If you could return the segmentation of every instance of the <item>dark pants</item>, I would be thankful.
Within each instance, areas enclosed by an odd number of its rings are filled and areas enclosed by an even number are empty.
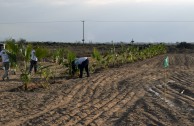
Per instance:
[[[37,61],[31,60],[30,63],[30,68],[29,72],[30,74],[34,66],[34,71],[36,74],[37,70]]]
[[[88,70],[89,60],[87,58],[85,61],[78,65],[79,70],[80,68],[80,73],[79,77],[82,78],[83,74],[83,70],[84,68],[87,74],[87,77],[89,77],[89,68]]]
[[[9,62],[3,62],[3,66],[5,69],[4,75],[2,77],[3,79],[7,77],[8,78],[9,65]]]

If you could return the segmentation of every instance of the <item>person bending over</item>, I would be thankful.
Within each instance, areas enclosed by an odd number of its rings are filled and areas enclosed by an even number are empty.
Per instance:
[[[89,74],[88,64],[89,66],[89,61],[87,57],[79,57],[81,58],[77,58],[73,61],[72,62],[72,74],[74,75],[76,71],[77,66],[80,71],[79,78],[82,78],[83,74],[83,70],[84,68],[87,74],[87,77],[91,76]]]

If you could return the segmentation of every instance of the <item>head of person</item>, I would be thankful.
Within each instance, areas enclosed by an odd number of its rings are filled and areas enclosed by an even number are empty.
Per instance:
[[[35,50],[33,48],[32,53],[35,53]]]

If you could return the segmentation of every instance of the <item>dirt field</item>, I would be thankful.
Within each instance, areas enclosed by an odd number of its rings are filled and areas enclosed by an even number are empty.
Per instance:
[[[167,75],[165,79],[165,71],[162,64],[163,64],[164,55],[141,61],[121,66],[120,68],[113,68],[101,71],[90,75],[92,77],[80,79],[68,79],[58,78],[54,84],[51,84],[50,90],[40,89],[28,92],[18,91],[13,91],[13,89],[21,85],[22,85],[17,76],[10,75],[10,81],[0,82],[0,126],[13,126],[17,125],[24,126],[53,126],[57,125],[62,126],[72,126],[70,125],[81,126],[85,125],[92,126],[139,126],[147,125],[152,126],[156,125],[161,126],[194,126],[194,54],[168,54],[170,65],[167,71]],[[61,70],[61,66],[56,66],[57,70]],[[1,76],[3,71],[1,69]],[[164,90],[166,85],[166,91]]]

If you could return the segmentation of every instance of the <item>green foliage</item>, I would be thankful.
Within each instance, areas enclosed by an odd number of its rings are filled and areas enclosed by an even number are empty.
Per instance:
[[[20,64],[20,69],[26,69],[24,70],[27,71],[28,69],[28,65],[29,65],[32,48],[32,46],[33,45],[29,44],[27,45],[22,46],[21,50],[20,48],[21,58],[20,56],[21,60],[25,63],[24,64]],[[23,67],[24,65],[24,68]]]
[[[37,74],[40,74],[41,81],[40,84],[41,84],[43,88],[49,88],[50,84],[49,86],[49,82],[50,78],[56,79],[54,78],[54,74],[53,71],[49,68],[53,65],[49,65],[45,66],[39,65],[38,69],[37,70]]]
[[[103,62],[104,64],[103,59],[103,58],[100,53],[96,48],[93,48],[92,57],[94,60],[93,64],[91,65],[90,66],[90,71],[93,72],[96,70],[94,69],[98,69],[102,67],[103,67]]]
[[[36,55],[39,60],[41,60],[43,58],[48,56],[49,52],[47,48],[40,48],[40,47],[36,49]]]
[[[67,53],[67,57],[68,63],[70,63],[75,60],[76,56],[75,53],[69,50]]]
[[[95,48],[93,49],[92,58],[93,58],[98,61],[99,61],[103,58],[102,57],[99,51]]]
[[[18,54],[19,53],[19,49],[17,44],[16,44],[15,40],[11,39],[9,39],[5,41],[6,45],[5,49],[6,47],[6,51],[7,49],[10,53],[14,54]]]
[[[44,88],[48,88],[49,86],[49,80],[51,76],[52,78],[52,72],[53,74],[52,70],[47,67],[43,69],[42,69],[41,73],[42,71],[41,75],[42,73],[42,85]]]
[[[112,66],[118,66],[125,63],[134,62],[138,60],[142,60],[153,57],[154,56],[166,53],[166,46],[163,44],[156,44],[150,45],[147,47],[141,50],[140,50],[138,46],[134,45],[129,45],[127,48],[122,42],[121,45],[121,51],[118,53],[116,53],[115,47],[113,42],[110,52],[107,55],[103,56],[101,56],[101,62],[100,64],[96,64],[95,61],[92,65],[92,69],[98,69],[99,67],[103,66],[103,68],[109,67]],[[96,58],[97,56],[93,55],[97,52],[94,49],[92,57],[98,59]],[[96,70],[92,70],[94,71]]]
[[[120,53],[117,49],[117,53],[114,43],[112,41],[112,47],[106,55],[101,55],[99,51],[95,48],[93,48],[92,57],[92,62],[90,62],[90,66],[92,70],[92,71],[96,71],[96,69],[118,66],[121,64],[127,63],[134,62],[138,60],[143,60],[158,55],[163,54],[167,52],[166,46],[163,44],[150,44],[148,47],[147,45],[142,48],[140,48],[136,45],[132,45],[126,46],[125,44],[121,43],[121,49]],[[14,67],[19,67],[22,73],[20,76],[20,78],[24,85],[26,91],[28,87],[28,83],[31,81],[31,77],[28,73],[27,75],[28,71],[27,67],[30,60],[31,49],[32,50],[33,49],[31,44],[27,44],[26,45],[25,40],[20,40],[17,44],[14,39],[10,39],[6,40],[6,49],[8,50],[8,54],[10,58],[11,66]],[[72,76],[72,61],[74,61],[76,57],[75,53],[69,50],[68,51],[63,48],[59,48],[61,49],[57,49],[53,52],[52,53],[52,57],[54,61],[60,65],[63,64],[67,69],[67,73]],[[50,77],[52,77],[53,73],[47,66],[45,67],[41,67],[40,66],[39,71],[41,75],[42,85],[45,88],[49,86],[48,82]],[[48,56],[49,52],[48,48],[43,48],[39,47],[35,49],[36,51],[36,56],[37,56],[39,60],[43,58]],[[19,62],[23,62],[20,65]]]
[[[76,57],[75,53],[69,50],[68,49],[67,56],[67,62],[66,66],[68,67],[68,71],[69,75],[72,75],[72,63],[75,59]]]
[[[5,47],[8,52],[6,53],[9,55],[10,63],[10,67],[14,69],[18,68],[17,67],[17,57],[19,53],[19,49],[17,43],[16,45],[15,40],[11,39],[10,39],[6,40],[5,44],[6,42],[6,47]]]
[[[28,62],[30,61],[31,53],[32,49],[32,45],[30,44],[28,44],[24,50],[25,51],[24,56],[25,61]]]
[[[21,69],[22,73],[20,76],[20,80],[22,81],[24,89],[27,90],[28,90],[28,85],[31,81],[31,75],[26,73],[26,72],[22,70]]]
[[[61,49],[58,49],[54,51],[52,56],[54,61],[56,62],[54,63],[62,64],[64,62],[64,58],[66,51],[64,48],[59,48]]]

